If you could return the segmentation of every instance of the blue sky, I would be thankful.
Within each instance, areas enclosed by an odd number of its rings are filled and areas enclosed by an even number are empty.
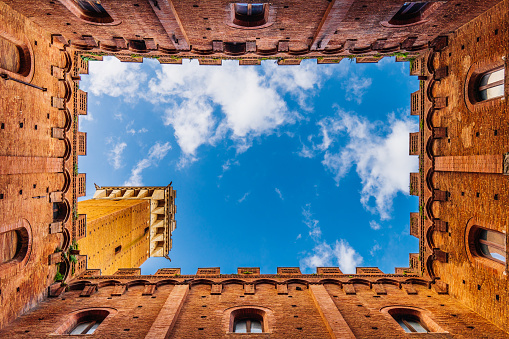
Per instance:
[[[418,240],[409,235],[409,212],[418,211],[418,198],[408,195],[409,173],[418,170],[418,159],[408,155],[408,133],[418,130],[418,119],[409,115],[410,93],[418,90],[418,79],[409,76],[409,63],[395,63],[394,58],[385,58],[377,64],[358,64],[346,60],[334,65],[317,65],[315,60],[304,60],[300,66],[277,66],[273,60],[263,61],[261,66],[239,66],[237,61],[223,61],[223,66],[199,66],[197,60],[183,60],[183,65],[161,65],[155,60],[145,59],[143,64],[123,63],[112,57],[105,57],[103,62],[90,62],[90,75],[82,75],[81,88],[88,92],[88,116],[80,116],[80,130],[88,132],[88,156],[79,158],[79,170],[87,174],[87,191],[90,197],[94,191],[94,185],[167,185],[171,180],[177,192],[177,228],[173,235],[172,263],[162,258],[152,258],[142,265],[142,274],[151,274],[161,267],[182,267],[182,274],[194,274],[198,267],[221,267],[221,273],[235,273],[237,267],[260,267],[262,273],[276,273],[277,266],[300,266],[304,273],[315,273],[315,266],[338,266],[346,273],[353,273],[356,266],[378,266],[386,273],[394,273],[394,267],[408,266],[408,253],[418,251]]]

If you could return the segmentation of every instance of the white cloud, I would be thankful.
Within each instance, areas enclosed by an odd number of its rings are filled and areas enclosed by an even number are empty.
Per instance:
[[[185,154],[190,156],[194,156],[198,147],[203,144],[210,142],[214,132],[215,120],[212,114],[213,110],[211,104],[202,97],[198,96],[185,101],[180,104],[175,104],[170,108],[166,109],[164,120],[165,125],[172,125],[175,131],[175,136],[180,147]]]
[[[120,62],[116,57],[104,57],[104,61],[99,63],[94,63],[94,67],[90,67],[88,85],[88,91],[98,96],[105,94],[106,95],[116,97],[123,96],[126,101],[132,101],[132,99],[137,97],[137,93],[140,85],[147,79],[147,75],[140,71],[140,65],[124,63]]]
[[[145,133],[149,131],[145,128],[140,128],[142,129],[138,130],[138,133]]]
[[[388,116],[388,123],[384,125],[379,122],[372,123],[366,119],[345,112],[339,109],[337,116],[325,118],[319,123],[324,142],[319,146],[312,145],[315,152],[326,150],[322,163],[334,176],[337,185],[350,171],[354,165],[362,184],[361,201],[365,208],[373,213],[378,213],[382,220],[389,219],[392,208],[392,201],[399,192],[408,194],[409,178],[408,173],[417,170],[418,161],[408,155],[408,137],[410,132],[418,128],[416,124],[408,118],[398,119],[392,114]],[[335,146],[335,142],[342,137],[347,137],[347,142],[345,146]]]
[[[249,196],[250,192],[248,192],[244,194],[238,201],[238,203],[241,203]]]
[[[370,228],[374,230],[378,230],[381,229],[381,225],[375,221],[373,220],[369,222],[369,224]]]
[[[375,241],[375,245],[371,248],[370,253],[370,254],[372,257],[375,256],[376,252],[382,249],[380,245]]]
[[[285,124],[291,124],[301,118],[299,114],[290,110],[282,96],[287,93],[296,97],[302,105],[324,79],[328,72],[309,63],[295,69],[291,68],[277,67],[271,63],[263,63],[261,67],[238,67],[235,61],[224,61],[222,67],[202,67],[194,60],[175,67],[174,65],[164,65],[161,71],[156,71],[156,78],[149,81],[149,92],[144,94],[146,100],[165,105],[164,123],[173,127],[177,141],[185,157],[193,159],[197,156],[197,149],[204,144],[213,145],[220,140],[227,138],[233,141],[238,154],[244,152],[251,147],[253,138],[272,133]]]
[[[296,240],[298,240],[302,238],[302,234],[298,234],[296,238]]]
[[[319,220],[312,218],[313,214],[311,212],[311,204],[308,203],[303,209],[302,207],[302,214],[304,218],[303,222],[309,229],[309,234],[313,240],[317,240],[320,239],[321,235],[322,234],[321,229],[318,224],[319,224]]]
[[[346,100],[351,101],[355,100],[358,104],[362,104],[362,98],[366,91],[372,84],[372,79],[368,78],[358,77],[357,75],[353,75],[343,82],[341,86],[345,91],[345,96]]]
[[[171,148],[171,145],[167,142],[163,144],[156,142],[150,149],[147,157],[141,160],[133,167],[131,171],[131,175],[127,181],[125,181],[124,185],[129,186],[142,186],[143,184],[142,171],[147,168],[151,166],[156,166],[159,161],[163,159]]]
[[[283,196],[280,190],[281,189],[275,188],[275,191],[278,195],[281,200],[284,200]]]
[[[343,273],[355,273],[356,267],[362,264],[363,259],[343,238],[330,245],[324,241],[316,244],[311,253],[310,253],[300,261],[300,266],[304,269],[315,269],[316,267],[331,266],[339,266],[339,267]]]
[[[80,122],[84,122],[85,121],[90,122],[94,121],[94,118],[91,112],[89,110],[86,115],[79,115]]]
[[[240,164],[241,163],[237,160],[229,159],[222,165],[223,172],[225,172],[229,170],[233,165],[239,166]]]
[[[112,149],[108,151],[108,158],[110,163],[113,167],[116,170],[122,167],[123,166],[122,161],[122,154],[127,145],[125,142],[121,142],[119,141],[113,145]],[[106,142],[108,143],[112,143],[112,141],[110,142]]]

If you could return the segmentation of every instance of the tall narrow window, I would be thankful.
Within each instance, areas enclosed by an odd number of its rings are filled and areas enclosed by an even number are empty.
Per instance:
[[[477,97],[478,101],[482,101],[504,96],[504,91],[505,71],[503,66],[498,68],[490,71],[483,74],[479,77],[479,81],[476,88]]]
[[[505,235],[499,232],[483,229],[478,229],[476,233],[475,239],[475,243],[478,254],[489,259],[502,263],[506,263],[506,246]]]
[[[425,2],[406,2],[392,18],[388,23],[392,25],[406,25],[418,22],[424,19],[424,15],[426,11],[429,7],[431,3]]]
[[[402,314],[394,316],[394,318],[403,329],[408,333],[428,333],[429,331],[417,316],[408,314]]]
[[[233,23],[236,25],[248,27],[254,27],[264,25],[267,21],[267,4],[257,3],[250,4],[244,3],[238,3],[234,5],[234,19]]]

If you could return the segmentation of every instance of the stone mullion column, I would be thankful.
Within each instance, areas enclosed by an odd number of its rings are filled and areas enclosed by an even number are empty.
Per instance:
[[[355,336],[334,303],[329,294],[323,285],[317,285],[311,284],[309,288],[311,295],[320,314],[330,334],[331,338],[351,339],[355,339]]]
[[[185,300],[189,292],[189,285],[186,284],[182,285],[175,285],[151,327],[145,338],[148,339],[162,339],[169,338],[172,330],[175,324]]]

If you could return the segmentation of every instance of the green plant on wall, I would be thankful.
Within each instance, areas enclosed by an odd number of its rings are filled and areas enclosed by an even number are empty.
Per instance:
[[[55,282],[59,282],[63,281],[63,277],[61,273],[57,271],[57,273],[55,275],[54,280]]]
[[[74,264],[78,263],[77,262],[77,259],[75,255],[70,255],[69,258],[70,262]]]

